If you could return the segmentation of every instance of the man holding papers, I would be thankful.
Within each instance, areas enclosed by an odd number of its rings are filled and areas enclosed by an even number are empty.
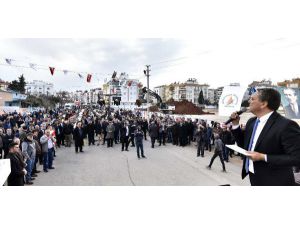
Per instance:
[[[276,112],[280,105],[280,95],[278,91],[270,88],[259,89],[259,90],[251,96],[249,102],[250,111],[256,116],[248,120],[244,131],[240,128],[239,121],[240,119],[236,112],[231,115],[233,128],[232,132],[236,139],[238,146],[239,146],[249,151],[244,160],[242,171],[242,180],[249,174],[251,185],[264,185],[268,186],[279,185],[294,185],[295,183],[292,167],[300,164],[300,129],[297,123],[282,116]]]

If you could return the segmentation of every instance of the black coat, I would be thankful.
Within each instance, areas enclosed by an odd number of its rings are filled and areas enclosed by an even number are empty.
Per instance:
[[[186,138],[188,134],[187,132],[187,128],[186,124],[181,124],[183,125],[179,125],[178,128],[178,134],[179,138]]]
[[[96,135],[101,134],[102,134],[103,130],[101,129],[103,129],[101,124],[99,121],[97,124],[96,122],[95,129]]]
[[[148,122],[147,121],[143,121],[142,123],[142,127],[143,131],[147,131],[148,129]]]
[[[128,134],[126,137],[126,126],[122,126],[120,130],[120,137],[121,141],[126,141],[124,140],[130,136],[129,127],[128,128]]]
[[[232,140],[231,132],[226,130],[227,131],[222,131],[222,132],[220,136],[221,139],[224,144],[231,144]]]
[[[7,183],[8,181],[8,186],[23,186],[24,184],[24,174],[23,170],[24,168],[24,164],[20,155],[16,153],[8,153],[7,158],[10,159],[11,167],[11,172],[8,178]]]
[[[104,121],[102,124],[102,129],[105,134],[108,133],[106,131],[107,125],[108,127],[108,122]]]
[[[179,130],[179,125],[180,124],[176,123],[172,126],[172,133],[173,137],[174,137],[178,138]]]
[[[76,127],[73,132],[73,138],[75,142],[76,147],[77,146],[83,146],[83,140],[85,136],[85,133],[83,128],[79,128],[81,129],[81,132],[80,132],[78,127]]]
[[[3,139],[3,149],[8,152],[9,148],[9,144],[12,143],[15,136],[12,134],[10,135],[6,134],[5,136],[4,134],[2,141]]]
[[[281,185],[279,186],[288,185],[294,185],[295,182],[292,167],[295,166],[300,165],[300,129],[297,123],[282,116],[275,112],[272,114],[266,123],[255,145],[254,151],[267,154],[267,162],[262,161],[254,162],[254,168],[255,174],[250,176],[250,181],[252,185],[264,185],[268,186]],[[249,119],[246,125],[245,131],[243,131],[239,128],[232,131],[239,146],[247,150],[249,144],[256,118],[256,117]],[[242,171],[242,179],[247,175],[245,168],[245,158],[244,161]]]
[[[114,133],[115,132],[117,134],[120,132],[121,124],[118,122],[114,123],[113,122],[115,129]]]
[[[149,136],[152,138],[157,138],[158,136],[158,126],[155,124],[151,124],[149,127]]]
[[[60,139],[63,135],[63,127],[60,125],[56,125],[54,126],[56,137],[60,137]]]
[[[90,123],[92,124],[88,124],[86,127],[87,133],[89,136],[94,136],[95,132],[95,127],[94,123]]]
[[[71,124],[65,124],[63,128],[63,131],[64,135],[68,135],[72,134],[73,130],[73,125]]]

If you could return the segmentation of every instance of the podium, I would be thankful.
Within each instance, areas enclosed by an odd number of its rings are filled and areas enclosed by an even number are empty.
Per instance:
[[[10,160],[11,159],[0,159],[0,186],[2,186],[4,184],[8,177],[11,171]]]

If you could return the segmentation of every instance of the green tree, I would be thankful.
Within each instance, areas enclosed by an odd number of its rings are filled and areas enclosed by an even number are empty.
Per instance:
[[[198,101],[199,105],[204,105],[205,103],[205,101],[203,95],[203,91],[201,90],[199,94]]]
[[[23,74],[17,79],[19,79],[19,83],[18,81],[19,87],[19,92],[23,94],[25,93],[25,88],[26,84],[25,79]]]
[[[58,104],[59,102],[62,106],[63,105],[68,102],[71,102],[71,100],[68,94],[69,93],[65,91],[61,91],[57,93]]]
[[[19,84],[17,80],[13,80],[8,86],[9,89],[15,91],[17,91],[18,93],[19,89]]]
[[[55,108],[56,104],[59,103],[59,98],[57,97],[52,96],[42,95],[38,97],[36,96],[30,95],[22,102],[22,106],[27,107],[29,106],[34,107],[42,107],[46,108],[51,109]]]
[[[8,88],[11,90],[22,93],[23,95],[25,92],[25,86],[26,84],[25,79],[23,75],[23,74],[19,77],[18,78],[18,82],[17,80],[13,80],[9,85]]]

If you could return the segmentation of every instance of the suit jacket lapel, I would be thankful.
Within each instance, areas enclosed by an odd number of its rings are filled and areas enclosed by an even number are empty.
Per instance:
[[[264,138],[266,134],[267,134],[269,130],[272,126],[279,115],[277,112],[273,112],[273,113],[268,120],[265,125],[262,131],[259,136],[254,149],[255,151],[259,145]]]

